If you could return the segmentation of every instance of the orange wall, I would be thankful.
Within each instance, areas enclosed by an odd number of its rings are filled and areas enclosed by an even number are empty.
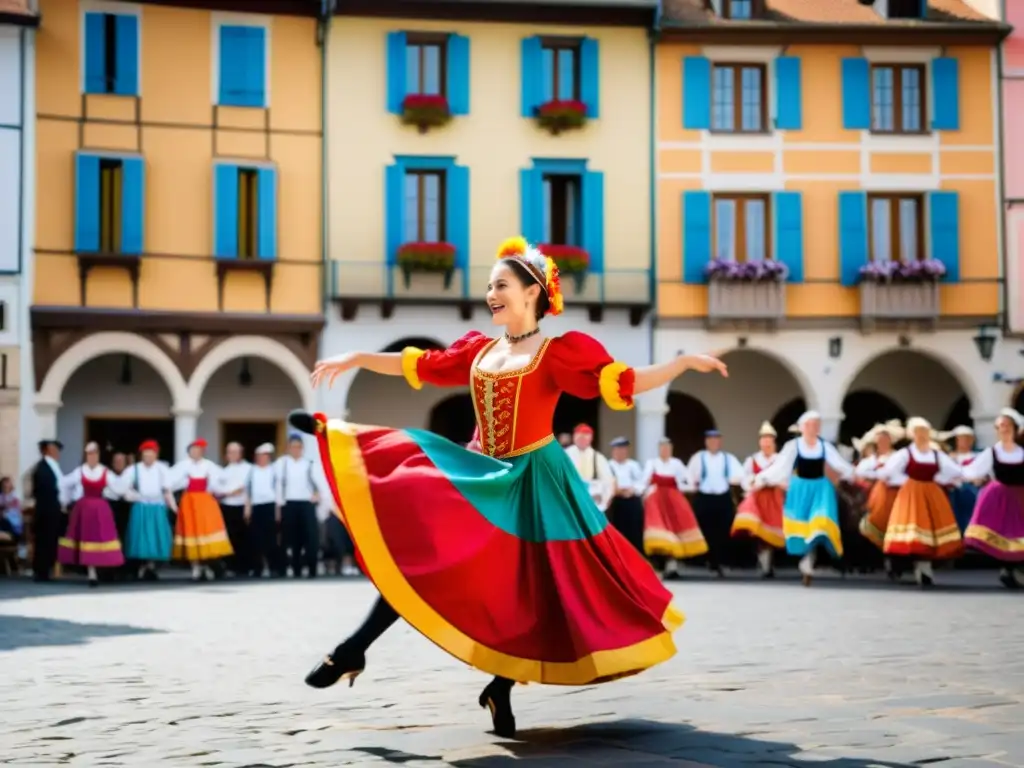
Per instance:
[[[941,287],[942,312],[946,315],[995,315],[999,310],[999,256],[992,50],[974,47],[950,47],[942,54],[960,59],[960,131],[939,133],[937,148],[923,147],[922,140],[910,139],[906,151],[888,151],[871,141],[861,144],[861,131],[844,130],[842,120],[841,58],[863,55],[859,46],[789,46],[785,54],[802,58],[802,130],[780,132],[772,146],[752,142],[740,151],[703,138],[702,132],[683,128],[682,58],[703,55],[701,46],[670,43],[659,46],[656,57],[657,131],[657,172],[658,314],[667,317],[698,317],[707,313],[707,298],[704,286],[682,284],[682,192],[706,188],[727,190],[730,179],[760,175],[766,179],[765,192],[782,189],[802,191],[804,204],[804,283],[787,287],[787,314],[792,317],[830,317],[859,315],[859,291],[839,285],[838,194],[842,190],[897,188],[910,192],[934,189],[934,173],[938,172],[938,188],[960,193],[960,270],[963,283]],[[769,84],[769,100],[774,101],[773,83]]]
[[[81,95],[81,9],[75,0],[41,0],[43,22],[37,34],[37,161],[36,270],[34,305],[80,305],[78,270],[74,250],[74,160],[76,150],[141,152],[146,166],[144,254],[139,290],[139,309],[174,311],[217,311],[217,285],[213,257],[213,166],[215,158],[273,161],[278,171],[278,257],[270,306],[275,313],[319,314],[321,310],[321,246],[320,53],[315,44],[314,20],[278,16],[270,19],[270,109],[215,108],[212,102],[212,16],[210,12],[142,5],[140,24],[140,91],[137,122],[135,97]],[[132,303],[129,277],[121,270],[97,269],[89,275],[87,301],[89,307],[129,308]],[[266,307],[263,279],[250,275],[227,275],[223,309],[240,312],[264,312]]]

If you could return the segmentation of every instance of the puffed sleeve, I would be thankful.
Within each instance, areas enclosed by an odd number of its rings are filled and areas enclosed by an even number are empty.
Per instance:
[[[571,395],[585,399],[593,399],[600,396],[611,409],[618,410],[630,410],[633,406],[635,375],[633,368],[612,358],[601,343],[589,335],[573,331],[553,339],[546,360],[557,387]]]
[[[401,352],[402,371],[407,382],[414,389],[421,389],[425,382],[437,386],[465,386],[469,384],[470,373],[473,362],[479,352],[491,339],[476,331],[471,331],[456,341],[445,350],[430,350],[426,351],[413,347],[407,347]]]

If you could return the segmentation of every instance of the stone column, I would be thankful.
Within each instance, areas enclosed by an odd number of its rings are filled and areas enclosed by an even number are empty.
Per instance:
[[[641,464],[657,456],[658,442],[665,434],[665,419],[669,411],[667,402],[668,386],[644,393],[635,399],[636,419],[636,441],[634,455]]]
[[[198,420],[201,410],[193,410],[175,409],[173,413],[175,420],[175,453],[174,462],[182,460],[187,457],[187,448],[197,437]]]
[[[57,413],[62,403],[37,402],[34,407],[37,427],[38,440],[47,439],[59,439],[60,435],[57,435]]]
[[[834,444],[838,444],[840,429],[844,416],[841,414],[828,414],[822,413],[820,436],[827,441]]]
[[[998,412],[991,413],[983,412],[978,412],[971,410],[970,416],[974,423],[973,427],[975,431],[975,449],[980,450],[983,448],[991,446],[996,443],[996,438],[994,428],[994,422],[998,415]]]

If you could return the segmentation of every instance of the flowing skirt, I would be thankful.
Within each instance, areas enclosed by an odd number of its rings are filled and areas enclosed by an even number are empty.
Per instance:
[[[466,449],[428,431],[356,425],[316,415],[318,440],[327,476],[364,570],[388,603],[416,629],[454,657],[485,672],[521,682],[583,685],[635,674],[670,658],[676,652],[671,634],[685,619],[645,558],[609,525],[562,448],[554,441],[525,454],[498,460]]]
[[[832,557],[842,557],[843,549],[836,492],[830,480],[826,477],[810,479],[793,476],[786,495],[783,513],[783,525],[787,553],[802,557],[819,546],[824,547]]]
[[[970,523],[964,536],[966,546],[985,553],[1000,561],[1009,562],[1024,562],[1024,487],[1007,485],[992,480],[981,491]]]
[[[125,544],[125,551],[128,558],[145,561],[166,561],[170,559],[172,547],[172,532],[170,524],[167,505],[163,503],[138,501],[132,505],[129,519]]]
[[[880,549],[884,549],[884,541],[892,510],[900,490],[899,486],[890,486],[883,480],[877,480],[873,485],[867,501],[868,513],[860,521],[860,533]]]
[[[959,528],[962,534],[965,533],[972,520],[981,489],[972,483],[965,483],[959,487],[952,488],[948,492],[952,508]]]
[[[751,536],[772,547],[782,549],[786,544],[783,529],[783,510],[785,494],[781,488],[773,487],[766,487],[750,492],[738,506],[731,532],[733,537]]]
[[[918,559],[940,560],[957,557],[963,553],[963,541],[951,505],[945,492],[936,482],[908,479],[899,490],[884,531],[883,551],[888,555],[899,556],[912,556]]]
[[[693,510],[686,498],[680,491],[669,487],[657,487],[644,499],[644,525],[643,542],[645,553],[649,556],[663,556],[678,559],[686,559],[704,554],[708,551],[708,546],[695,517]]]
[[[66,531],[58,543],[58,558],[60,563],[67,565],[102,567],[111,567],[124,565],[124,558],[118,537],[113,512],[109,503],[104,498],[83,497],[76,502],[70,514]]]
[[[175,529],[172,557],[177,560],[196,562],[221,558],[233,554],[219,505],[209,492],[186,491],[181,498]]]

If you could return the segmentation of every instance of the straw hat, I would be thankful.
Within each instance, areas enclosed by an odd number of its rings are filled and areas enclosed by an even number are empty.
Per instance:
[[[923,429],[928,430],[931,435],[934,435],[934,430],[931,424],[924,417],[915,416],[908,419],[906,425],[906,435],[909,437],[913,437],[914,432],[919,429]]]
[[[762,437],[767,436],[777,437],[777,432],[771,424],[771,423],[767,421],[763,421],[759,429],[758,437]]]
[[[878,434],[883,433],[888,434],[892,441],[898,441],[904,439],[908,436],[909,429],[905,429],[899,419],[892,419],[884,423],[876,424],[872,429]]]
[[[1024,415],[1012,408],[1007,407],[1000,410],[999,416],[1008,418],[1016,424],[1018,431],[1024,431]]]
[[[974,430],[969,426],[964,425],[960,425],[949,431],[940,433],[939,435],[939,439],[944,442],[951,440],[959,436],[969,436],[973,438],[975,434]]]
[[[800,429],[800,425],[795,423],[795,424],[789,426],[787,431],[791,434],[799,434],[801,430]]]

